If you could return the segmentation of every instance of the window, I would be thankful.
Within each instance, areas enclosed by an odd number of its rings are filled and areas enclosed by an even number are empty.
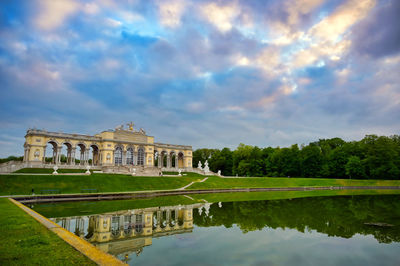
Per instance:
[[[129,165],[133,165],[133,150],[132,148],[128,148],[127,151],[127,156],[126,163]]]
[[[115,149],[114,158],[115,165],[121,165],[122,163],[122,148],[120,147],[118,147]]]
[[[137,157],[138,161],[137,164],[140,165],[144,165],[144,154],[145,156],[143,148],[139,148],[138,151],[138,159]]]

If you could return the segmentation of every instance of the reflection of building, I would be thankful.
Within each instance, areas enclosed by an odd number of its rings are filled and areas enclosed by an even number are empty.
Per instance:
[[[152,244],[152,238],[184,233],[192,232],[193,226],[193,208],[201,208],[205,204],[192,204],[194,205],[163,207],[158,207],[121,211],[90,216],[84,216],[60,218],[52,218],[51,220],[57,223],[68,230],[83,238],[97,247],[104,251],[114,255],[118,255],[127,252],[136,252],[138,255],[144,247]]]
[[[51,164],[62,164],[69,167],[77,167],[75,159],[80,160],[78,164],[83,165],[89,164],[89,157],[91,166],[112,168],[116,166],[121,170],[135,166],[139,166],[143,168],[164,168],[175,169],[179,168],[183,169],[192,168],[192,146],[176,145],[157,143],[154,142],[154,137],[146,135],[145,130],[135,131],[132,124],[129,129],[125,130],[122,126],[113,130],[104,131],[93,136],[89,135],[50,132],[42,130],[31,129],[27,131],[25,145],[24,162],[34,166],[43,166],[46,162],[46,156],[51,158]],[[48,144],[51,149],[51,154],[46,154],[46,148]],[[65,157],[64,162],[60,162],[64,150]]]

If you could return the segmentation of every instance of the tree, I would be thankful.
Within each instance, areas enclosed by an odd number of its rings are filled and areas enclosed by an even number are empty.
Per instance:
[[[345,166],[345,170],[346,174],[347,175],[351,178],[365,178],[365,168],[362,162],[359,157],[355,156],[350,156],[348,159],[348,161]]]

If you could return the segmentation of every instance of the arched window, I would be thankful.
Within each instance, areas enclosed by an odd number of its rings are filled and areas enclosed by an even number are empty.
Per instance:
[[[120,147],[118,147],[115,149],[114,156],[115,165],[121,165],[122,163],[122,148]]]
[[[127,158],[126,161],[127,165],[133,165],[133,150],[132,148],[128,148],[127,151],[127,156],[126,154]]]
[[[138,159],[137,157],[138,161],[137,164],[140,165],[144,165],[144,154],[145,156],[143,148],[139,148],[138,151]]]

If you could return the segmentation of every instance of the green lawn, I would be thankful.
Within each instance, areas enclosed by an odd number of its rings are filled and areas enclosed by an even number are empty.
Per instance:
[[[71,193],[80,193],[85,189],[96,189],[96,192],[125,192],[129,191],[162,190],[176,189],[186,185],[193,181],[200,181],[204,176],[160,177],[134,177],[129,175],[111,174],[93,174],[91,175],[73,175],[69,176],[59,175],[0,175],[0,195],[26,195],[30,194],[33,187],[35,194],[42,194],[41,190],[58,189],[62,194]],[[276,187],[326,186],[400,186],[400,180],[359,180],[337,179],[290,178],[230,178],[210,177],[204,182],[194,184],[187,189],[207,189],[230,188],[253,188]]]
[[[23,168],[13,172],[16,173],[33,173],[37,174],[39,173],[50,174],[54,172],[55,171],[51,168]],[[83,169],[58,169],[57,172],[60,173],[84,173],[87,171]]]
[[[195,183],[187,189],[206,189],[229,188],[253,188],[276,187],[287,187],[318,186],[400,186],[400,180],[360,180],[338,179],[327,179],[305,178],[272,178],[266,177],[258,178],[231,178],[209,177],[205,182],[199,183]]]
[[[1,238],[0,245],[0,265],[96,265],[91,261],[42,225],[8,200],[4,198],[0,200],[0,207],[2,215],[0,215],[0,234]]]
[[[41,194],[41,190],[55,189],[59,189],[61,193],[81,193],[82,189],[97,189],[98,192],[118,192],[131,191],[154,190],[176,189],[184,186],[195,180],[199,180],[199,178],[182,176],[183,177],[134,177],[129,175],[111,174],[94,174],[90,175],[70,175],[72,176],[58,175],[0,175],[0,195],[26,195],[30,194],[33,187],[35,194]]]

